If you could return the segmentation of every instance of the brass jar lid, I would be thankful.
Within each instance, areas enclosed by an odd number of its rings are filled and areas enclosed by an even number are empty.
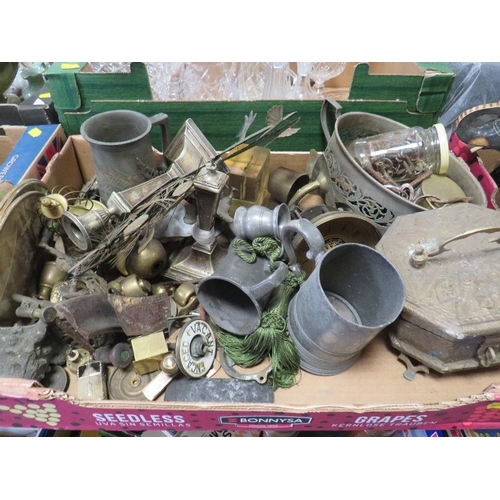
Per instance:
[[[423,199],[420,204],[423,207],[427,209],[433,209],[442,207],[444,204],[436,200],[451,200],[455,198],[466,198],[466,194],[458,184],[448,177],[441,175],[433,174],[422,182],[421,187]]]

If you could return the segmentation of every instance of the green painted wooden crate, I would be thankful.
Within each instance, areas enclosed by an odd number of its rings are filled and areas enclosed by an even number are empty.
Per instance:
[[[150,116],[160,112],[168,114],[172,137],[187,119],[191,117],[216,150],[223,150],[235,143],[246,117],[253,111],[257,115],[249,133],[265,126],[266,113],[273,105],[282,105],[284,115],[296,111],[300,118],[298,133],[273,143],[272,149],[278,151],[295,151],[324,150],[327,142],[320,124],[321,101],[184,101],[154,101],[146,67],[143,63],[131,63],[130,72],[118,73],[93,73],[84,70],[86,63],[54,63],[44,74],[61,124],[67,135],[79,134],[81,124],[89,117],[108,110],[127,109],[138,111]],[[405,73],[373,73],[371,66],[387,63],[355,63],[351,82],[344,99],[338,100],[343,112],[358,111],[374,113],[390,118],[409,126],[419,125],[427,128],[436,122],[454,78],[454,74],[444,63],[397,63],[405,66]],[[157,148],[162,147],[159,132],[153,130],[152,141]]]

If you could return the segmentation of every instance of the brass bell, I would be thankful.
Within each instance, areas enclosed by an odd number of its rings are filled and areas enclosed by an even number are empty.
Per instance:
[[[285,167],[278,167],[270,176],[268,186],[269,193],[278,202],[287,204],[297,191],[302,188],[310,182],[309,175],[303,172],[297,172]]]
[[[151,292],[151,285],[148,281],[138,278],[135,274],[131,274],[125,278],[121,281],[121,289],[122,295],[130,297],[143,297],[148,296]]]
[[[167,261],[167,253],[162,243],[157,239],[153,239],[140,251],[135,249],[130,253],[126,259],[125,264],[126,271],[130,274],[134,274],[138,277],[144,279],[150,279],[159,275],[165,268]]]

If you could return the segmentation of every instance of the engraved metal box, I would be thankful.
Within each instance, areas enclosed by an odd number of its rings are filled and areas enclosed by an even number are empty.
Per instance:
[[[403,276],[407,291],[407,299],[400,318],[390,327],[389,334],[392,346],[440,373],[446,373],[500,365],[500,212],[470,204],[458,204],[438,209],[398,217],[375,247],[390,260]]]

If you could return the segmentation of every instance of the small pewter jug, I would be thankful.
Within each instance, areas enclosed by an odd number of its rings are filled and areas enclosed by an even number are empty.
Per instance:
[[[271,269],[269,261],[266,257],[257,256],[255,261],[250,264],[237,255],[233,245],[230,245],[227,253],[220,265],[213,274],[205,278],[198,284],[196,293],[200,303],[217,325],[227,331],[236,335],[246,335],[254,332],[260,325],[262,314],[272,293],[286,278],[288,271],[288,266],[283,262],[278,262],[275,270]]]

